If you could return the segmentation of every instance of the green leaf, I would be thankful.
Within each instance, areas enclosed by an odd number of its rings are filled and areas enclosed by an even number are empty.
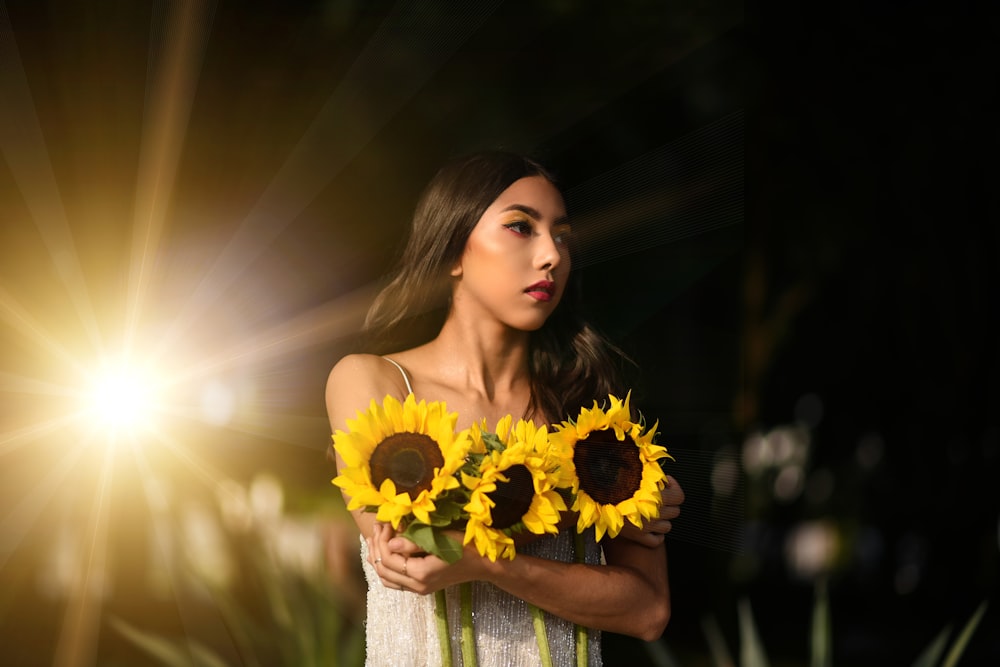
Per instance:
[[[435,509],[431,516],[432,521],[431,525],[441,527],[450,526],[464,515],[463,508],[468,501],[464,498],[460,500],[439,499],[435,503]]]
[[[482,434],[482,439],[487,452],[503,451],[505,447],[502,441],[498,437],[497,435],[491,432],[486,432]]]
[[[967,645],[986,610],[988,604],[985,599],[979,606],[958,636],[949,651],[943,664],[943,667],[954,667],[958,662]]]
[[[438,557],[451,564],[459,560],[463,554],[462,546],[459,542],[435,527],[423,524],[415,523],[407,527],[402,535],[411,540],[425,551]]]
[[[938,634],[924,649],[913,664],[913,667],[935,667],[944,651],[948,637],[951,631],[950,626],[946,626]]]

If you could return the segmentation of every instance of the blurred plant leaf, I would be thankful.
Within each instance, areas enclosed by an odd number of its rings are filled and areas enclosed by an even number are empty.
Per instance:
[[[723,635],[716,619],[712,616],[703,617],[702,626],[704,634],[705,632],[713,667],[734,667],[734,663],[728,649]]]
[[[821,580],[817,583],[815,600],[813,612],[811,634],[811,667],[831,667],[833,663],[832,658],[832,632],[826,580]]]
[[[751,607],[749,601],[744,598],[738,604],[738,610],[740,637],[740,667],[768,667],[768,663],[762,642],[756,628]]]
[[[290,667],[338,667],[364,664],[365,634],[362,624],[355,622],[351,602],[322,571],[301,571],[277,559],[272,534],[262,534],[233,538],[241,540],[236,550],[244,558],[243,585],[241,591],[231,591],[206,580],[195,570],[183,570],[190,579],[188,589],[203,591],[224,620],[228,640],[236,643],[242,665],[253,667],[264,665],[286,665]],[[226,667],[227,663],[205,643],[185,637],[168,637],[137,629],[119,618],[112,621],[116,630],[159,663],[172,667]]]
[[[214,591],[213,597],[217,608],[224,620],[231,636],[236,643],[245,663],[245,667],[257,667],[259,663],[254,654],[252,643],[255,636],[259,636],[263,630],[256,627],[249,615],[236,604],[229,595],[222,591]]]
[[[988,603],[984,600],[977,609],[959,634],[948,653],[942,667],[955,667],[959,660],[986,610]]]
[[[921,653],[913,664],[913,667],[935,667],[938,663],[945,649],[948,637],[951,631],[951,626],[949,625],[940,631],[932,641]]]
[[[651,664],[655,667],[681,667],[680,663],[667,644],[663,639],[649,642],[643,642],[646,652]]]
[[[984,600],[969,619],[952,644],[943,662],[941,658],[945,651],[952,626],[946,626],[924,649],[911,667],[956,667],[987,609],[988,601]],[[817,583],[811,630],[811,667],[831,667],[833,663],[832,650],[832,640],[833,636],[826,580]],[[740,639],[740,667],[768,667],[768,662],[762,641],[757,630],[749,600],[744,598],[738,602],[738,612]],[[733,662],[727,651],[725,641],[714,617],[706,617],[702,624],[709,646],[713,667],[733,667]]]
[[[109,622],[112,627],[129,641],[155,659],[170,667],[228,667],[225,662],[216,654],[196,640],[191,639],[183,640],[171,640],[137,629],[121,619],[112,617]]]

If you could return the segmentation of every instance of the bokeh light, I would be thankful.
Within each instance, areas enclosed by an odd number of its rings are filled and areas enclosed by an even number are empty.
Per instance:
[[[812,580],[830,572],[837,556],[840,543],[840,539],[836,528],[831,522],[824,520],[801,522],[792,529],[786,541],[785,548],[787,561],[792,572],[801,579]]]

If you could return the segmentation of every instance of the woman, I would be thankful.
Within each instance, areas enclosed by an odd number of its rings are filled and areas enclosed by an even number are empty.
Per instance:
[[[366,324],[374,350],[389,351],[415,330],[437,332],[429,342],[386,355],[360,354],[346,356],[331,370],[327,388],[328,413],[335,431],[376,399],[389,395],[445,402],[459,417],[458,429],[484,418],[489,425],[508,414],[548,425],[625,389],[619,384],[615,349],[575,316],[571,298],[564,299],[570,279],[569,226],[562,197],[549,174],[537,163],[516,155],[490,152],[471,155],[448,164],[436,175],[417,205],[412,231],[397,274],[372,305]],[[482,558],[470,544],[454,565],[427,554],[364,511],[353,512],[362,537],[363,564],[369,584],[367,632],[369,665],[438,664],[439,658],[431,592],[474,581],[476,641],[480,665],[538,665],[539,658],[527,603],[547,611],[548,638],[555,664],[573,664],[573,624],[654,640],[660,636],[671,614],[664,539],[684,494],[670,479],[659,520],[598,543],[589,535],[586,563],[574,563],[571,530],[520,546],[514,560]],[[590,664],[600,664],[599,632],[590,633]]]

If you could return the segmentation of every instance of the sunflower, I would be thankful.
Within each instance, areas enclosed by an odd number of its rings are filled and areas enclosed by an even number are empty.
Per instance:
[[[411,515],[424,524],[431,524],[436,501],[444,492],[461,486],[455,474],[463,463],[470,444],[468,430],[456,434],[454,429],[458,413],[448,413],[444,402],[417,402],[411,393],[402,404],[388,394],[380,407],[373,398],[366,413],[357,412],[357,419],[347,420],[348,432],[338,430],[333,436],[334,447],[345,465],[333,482],[350,497],[348,510],[361,508],[377,511],[377,520],[389,522],[398,529],[401,521]]]
[[[643,520],[656,518],[661,500],[660,492],[666,483],[666,475],[657,460],[669,456],[665,448],[653,443],[658,422],[646,431],[643,424],[632,420],[629,404],[630,392],[624,400],[609,395],[610,405],[605,411],[595,402],[592,409],[583,408],[575,422],[563,421],[549,438],[558,446],[571,452],[567,473],[571,481],[571,491],[575,498],[571,509],[578,513],[577,528],[580,532],[593,525],[599,541],[606,532],[611,538],[617,536],[626,520],[641,528]]]
[[[499,421],[494,433],[485,433],[485,423],[476,425],[471,429],[472,451],[482,453],[472,471],[462,473],[463,484],[470,492],[470,498],[464,509],[467,515],[464,544],[473,542],[480,554],[495,562],[498,557],[513,559],[516,552],[512,534],[524,530],[536,534],[557,533],[560,511],[566,511],[566,504],[556,489],[563,462],[549,446],[547,427],[536,427],[532,421],[519,420],[512,427],[512,418],[508,415]]]

